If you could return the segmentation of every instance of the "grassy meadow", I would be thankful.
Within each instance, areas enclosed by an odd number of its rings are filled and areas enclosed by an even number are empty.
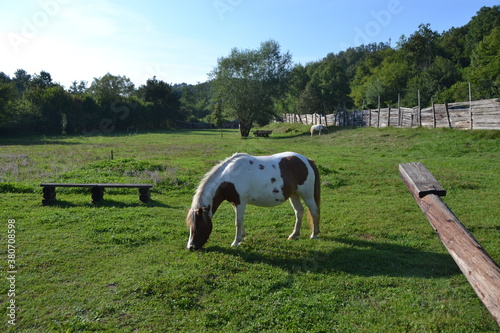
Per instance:
[[[0,285],[0,326],[12,332],[178,332],[496,332],[498,327],[440,241],[400,178],[398,168],[399,163],[422,162],[448,192],[443,199],[496,262],[500,262],[500,131],[464,131],[444,129],[331,129],[329,134],[310,138],[307,126],[282,124],[270,126],[273,132],[270,138],[241,139],[237,130],[187,130],[101,137],[72,136],[0,138],[0,265],[3,273]],[[305,222],[300,240],[288,241],[294,222],[294,212],[288,203],[272,208],[247,207],[245,221],[247,239],[237,249],[230,246],[234,236],[234,213],[230,204],[224,203],[214,217],[214,230],[203,251],[190,252],[185,249],[188,235],[185,219],[195,189],[204,174],[218,161],[237,152],[264,155],[283,151],[295,151],[315,160],[320,169],[322,188],[321,234],[318,240],[309,240],[309,226]],[[88,189],[58,189],[57,205],[42,207],[40,182],[129,182],[154,184],[151,203],[140,203],[136,189],[107,189],[102,204],[92,205]],[[8,220],[15,220],[15,326],[8,325],[9,283],[7,272]]]

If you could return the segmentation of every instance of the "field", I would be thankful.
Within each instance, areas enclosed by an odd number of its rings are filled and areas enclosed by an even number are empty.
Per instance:
[[[101,137],[34,137],[0,138],[0,187],[2,207],[0,218],[0,265],[4,273],[0,285],[0,325],[13,332],[162,332],[173,331],[206,332],[255,332],[259,331],[322,332],[496,332],[498,327],[434,232],[400,178],[398,168],[399,163],[422,161],[448,192],[443,199],[496,262],[500,262],[500,132],[387,128],[331,129],[329,134],[310,138],[307,126],[295,125],[274,125],[272,137],[241,139],[237,130],[180,131]],[[214,230],[203,251],[190,252],[185,249],[188,235],[185,219],[195,189],[204,174],[218,161],[237,152],[264,155],[282,151],[297,151],[316,161],[321,173],[322,195],[321,235],[317,241],[308,239],[309,227],[305,222],[300,240],[288,241],[294,222],[294,212],[288,203],[274,208],[249,207],[246,212],[247,239],[237,249],[230,246],[234,236],[234,212],[229,204],[223,204],[214,217]],[[42,206],[40,182],[120,182],[153,183],[152,202],[141,204],[134,189],[107,190],[102,204],[92,205],[88,189],[59,189],[56,206]],[[8,247],[8,221],[15,225],[15,296],[8,297],[11,285],[7,279]],[[15,300],[15,327],[9,324],[9,301]]]

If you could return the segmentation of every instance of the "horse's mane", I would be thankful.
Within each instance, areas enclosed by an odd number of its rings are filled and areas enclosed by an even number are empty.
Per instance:
[[[205,206],[209,204],[208,200],[210,200],[214,196],[217,189],[218,183],[216,182],[211,182],[211,179],[220,175],[227,165],[236,159],[242,156],[247,155],[242,153],[236,153],[231,156],[220,162],[216,165],[207,173],[204,176],[200,182],[194,195],[191,208],[196,209]]]

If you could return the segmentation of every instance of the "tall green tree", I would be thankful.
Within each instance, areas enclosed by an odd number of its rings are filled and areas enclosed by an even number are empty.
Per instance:
[[[109,73],[100,78],[95,78],[87,91],[88,94],[94,98],[98,105],[100,105],[103,109],[108,110],[118,101],[121,101],[133,94],[135,90],[134,85],[130,80],[130,79],[124,76],[116,76]]]
[[[484,40],[477,45],[472,54],[471,61],[471,65],[467,71],[467,77],[473,85],[474,98],[492,98],[500,96],[500,26],[493,29],[490,35],[484,38]]]
[[[473,51],[476,47],[486,36],[490,35],[491,31],[496,27],[500,26],[500,6],[496,6],[490,7],[485,6],[480,9],[477,13],[469,22],[466,26],[468,33],[466,36],[466,50],[468,55],[472,55]]]
[[[143,112],[147,112],[147,114],[143,116],[150,127],[152,125],[158,128],[165,128],[174,125],[175,120],[183,120],[184,117],[180,114],[180,105],[179,96],[168,83],[157,79],[154,76],[152,79],[148,79],[145,85],[141,86],[137,91],[138,96],[146,102],[148,108]]]
[[[136,106],[130,98],[135,92],[135,87],[128,77],[124,76],[116,76],[109,73],[100,78],[95,78],[86,92],[95,102],[100,107],[93,113],[87,113],[86,126],[90,126],[91,130],[85,132],[86,135],[97,135],[108,134],[118,129],[124,130],[128,125],[131,110]]]
[[[28,85],[31,79],[31,75],[26,72],[26,71],[22,69],[18,69],[14,74],[14,78],[11,80],[15,83],[20,97],[22,97],[25,91],[28,87]]]
[[[301,64],[296,64],[291,70],[288,77],[287,88],[285,92],[284,97],[281,99],[281,103],[277,103],[277,109],[280,114],[291,113],[302,114],[304,110],[299,104],[302,96],[310,80],[310,77],[306,66],[304,66]]]
[[[217,67],[210,74],[215,96],[221,98],[224,110],[239,119],[241,137],[247,137],[255,121],[262,123],[270,120],[275,113],[274,106],[275,100],[283,96],[286,86],[286,81],[292,65],[292,56],[288,53],[281,53],[279,44],[275,41],[271,40],[262,43],[258,50],[239,50],[234,48],[228,57],[219,58]]]
[[[438,43],[439,32],[431,30],[430,24],[420,24],[418,30],[412,34],[408,39],[403,35],[398,43],[402,56],[415,71],[423,70],[431,65],[435,56],[439,54]]]
[[[316,92],[319,93],[320,103],[320,107],[314,112],[323,114],[332,113],[334,109],[342,102],[346,102],[351,105],[349,96],[350,88],[344,65],[342,59],[332,54],[328,54],[319,64],[315,69],[311,77],[310,85],[315,87]]]
[[[31,117],[33,120],[32,126],[36,126],[30,130],[40,131],[46,134],[60,134],[66,132],[67,122],[67,117],[68,113],[72,112],[72,100],[70,95],[61,85],[44,83],[41,86],[36,84],[29,88],[26,93],[26,99],[30,102]]]

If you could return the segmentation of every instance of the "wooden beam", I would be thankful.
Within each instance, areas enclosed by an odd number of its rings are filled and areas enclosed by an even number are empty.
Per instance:
[[[441,199],[436,192],[429,192],[428,188],[436,186],[437,181],[421,163],[400,164],[401,176],[419,206],[426,215],[431,225],[473,288],[476,293],[496,322],[500,327],[500,268]],[[425,179],[429,179],[430,185],[425,185]],[[438,194],[441,190],[436,190]]]
[[[440,196],[446,196],[446,191],[441,185],[427,169],[422,163],[418,162],[413,162],[415,163],[401,164],[399,168],[403,180],[409,189],[412,194],[416,195],[421,198],[429,194],[434,194]]]

